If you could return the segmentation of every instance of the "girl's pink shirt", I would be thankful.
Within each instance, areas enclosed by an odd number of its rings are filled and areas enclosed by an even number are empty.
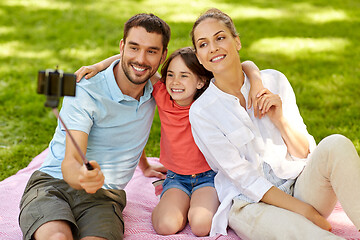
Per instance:
[[[157,104],[159,114],[161,123],[160,157],[160,162],[168,169],[178,174],[187,175],[202,173],[211,169],[206,160],[194,141],[189,120],[189,113],[190,105],[185,107],[180,106],[173,101],[167,91],[164,82],[159,81],[154,85],[153,96]]]

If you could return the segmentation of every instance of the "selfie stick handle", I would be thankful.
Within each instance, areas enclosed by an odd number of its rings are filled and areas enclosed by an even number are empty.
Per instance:
[[[88,170],[92,170],[94,169],[87,159],[86,158],[84,154],[81,150],[77,143],[67,128],[65,124],[61,118],[57,109],[58,108],[52,108],[52,110],[55,116],[59,119],[61,123],[64,127],[67,134],[68,134],[72,141],[75,147],[80,155],[82,159],[84,164]]]

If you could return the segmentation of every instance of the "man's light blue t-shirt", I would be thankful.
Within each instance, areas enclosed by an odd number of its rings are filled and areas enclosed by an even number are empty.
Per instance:
[[[94,160],[98,162],[105,177],[105,183],[103,187],[107,189],[123,189],[131,178],[139,161],[140,157],[148,139],[154,114],[155,102],[151,95],[153,89],[150,80],[146,84],[143,95],[139,101],[122,93],[115,80],[113,69],[119,62],[118,60],[111,64],[107,69],[88,80],[83,79],[76,85],[76,97],[64,97],[63,104],[60,113],[62,118],[69,130],[79,130],[88,134],[88,143],[86,156],[88,160]],[[53,138],[49,146],[50,152],[39,170],[48,174],[56,178],[62,179],[61,164],[65,154],[65,141],[66,133],[64,128],[59,122]]]

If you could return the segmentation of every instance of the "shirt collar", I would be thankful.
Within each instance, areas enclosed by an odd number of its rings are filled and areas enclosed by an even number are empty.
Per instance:
[[[218,88],[215,84],[215,78],[211,79],[209,88],[218,96],[222,98],[224,98],[231,101],[238,101],[237,97],[233,96],[235,95],[229,94],[227,93]]]
[[[110,93],[113,100],[119,102],[123,100],[134,100],[134,99],[128,96],[123,94],[116,81],[113,70],[116,65],[120,63],[120,59],[116,59],[105,71],[105,75],[107,83],[108,84]],[[149,78],[144,88],[144,92],[140,99],[140,102],[143,102],[151,98],[151,94],[153,90],[152,84],[150,80]]]
[[[237,98],[233,95],[227,93],[218,88],[215,84],[215,78],[212,78],[210,82],[210,87],[217,95],[230,100],[234,100],[238,101],[238,98]],[[249,80],[247,76],[244,71],[244,83],[242,87],[241,86],[241,91],[247,103],[247,99],[250,88],[250,84]]]
[[[215,84],[215,78],[212,78],[210,82],[209,89],[214,92],[216,93],[216,95],[221,97],[231,99],[229,100],[234,99],[234,96],[225,92],[224,92],[218,88]]]
[[[143,94],[140,98],[140,103],[144,102],[151,98],[152,97],[153,87],[152,83],[151,83],[150,79],[149,79],[146,84],[144,88],[144,92]]]

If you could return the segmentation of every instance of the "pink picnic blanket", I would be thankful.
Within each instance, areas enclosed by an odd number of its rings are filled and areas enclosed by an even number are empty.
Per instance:
[[[152,182],[156,179],[144,177],[140,169],[137,168],[133,177],[125,189],[127,194],[127,205],[123,212],[125,224],[125,240],[154,239],[164,239],[168,240],[179,239],[204,239],[213,240],[218,239],[241,240],[230,228],[228,236],[222,236],[197,238],[193,235],[189,226],[179,233],[175,235],[165,236],[157,235],[153,229],[151,223],[151,212],[158,202],[158,198],[155,194]],[[19,212],[18,204],[28,179],[33,172],[38,169],[47,154],[48,148],[33,159],[27,167],[21,170],[16,174],[0,182],[0,240],[19,240],[23,238],[17,220]],[[357,232],[356,229],[341,208],[340,204],[337,204],[335,210],[328,219],[333,227],[333,233],[347,239],[360,239],[360,233]],[[150,162],[155,163],[159,160],[156,158],[149,158]]]

